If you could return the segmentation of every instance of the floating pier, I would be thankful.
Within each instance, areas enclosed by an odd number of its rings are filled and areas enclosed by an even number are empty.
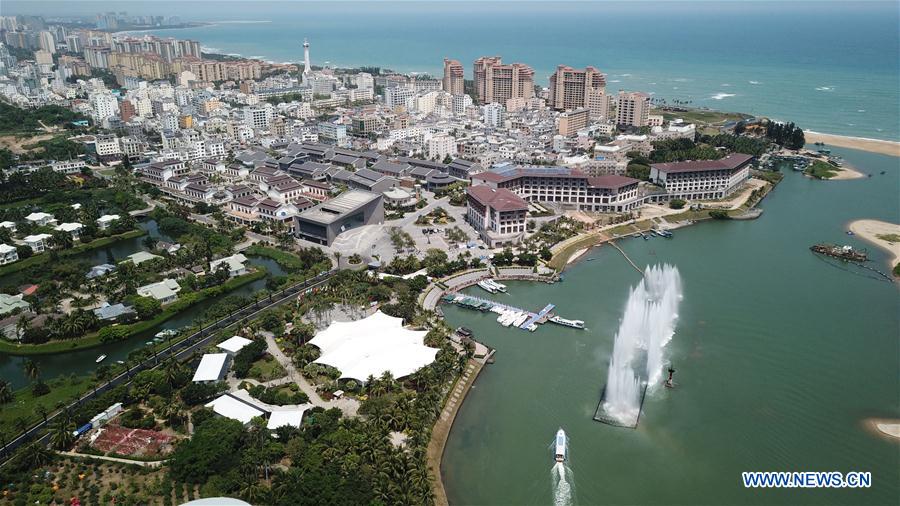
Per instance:
[[[490,311],[496,313],[514,313],[520,316],[502,324],[505,326],[513,326],[523,330],[534,331],[538,325],[552,320],[549,319],[554,316],[552,312],[555,307],[552,303],[548,304],[538,312],[523,309],[503,303],[497,302],[479,297],[457,293],[450,293],[445,295],[441,298],[442,302],[480,311]]]

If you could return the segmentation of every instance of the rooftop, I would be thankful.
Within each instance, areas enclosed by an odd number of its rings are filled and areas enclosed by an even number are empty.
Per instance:
[[[742,167],[751,161],[753,157],[750,155],[738,153],[734,153],[718,160],[706,160],[663,163],[652,164],[651,167],[661,172],[671,173],[686,172],[713,171],[720,170],[734,170]]]
[[[528,210],[528,205],[526,201],[511,191],[503,188],[496,189],[483,185],[478,185],[467,188],[467,194],[483,205],[490,207],[498,211],[507,211]]]
[[[380,195],[373,193],[360,190],[349,190],[334,198],[307,210],[303,211],[299,216],[303,219],[325,224],[331,223],[340,218],[362,207],[379,198]]]

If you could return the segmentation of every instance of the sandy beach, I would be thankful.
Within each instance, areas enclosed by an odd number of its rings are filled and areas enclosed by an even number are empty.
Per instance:
[[[831,180],[849,180],[863,178],[867,176],[864,173],[860,172],[853,168],[845,164],[839,169],[839,170],[835,176],[828,179]]]
[[[809,130],[805,130],[804,132],[807,143],[821,142],[829,145],[860,150],[865,151],[893,156],[900,157],[900,142],[849,136],[845,136],[821,133]]]
[[[900,259],[900,242],[890,242],[877,236],[894,235],[900,237],[900,225],[876,220],[863,219],[854,221],[850,223],[849,228],[852,232],[861,238],[891,253],[892,257],[890,263],[892,268]]]

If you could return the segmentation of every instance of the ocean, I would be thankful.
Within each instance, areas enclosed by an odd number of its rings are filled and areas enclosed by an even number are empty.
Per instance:
[[[688,101],[692,106],[744,112],[795,122],[804,128],[829,133],[900,141],[900,87],[898,22],[900,11],[897,2],[329,2],[279,2],[131,1],[117,3],[115,9],[133,14],[177,15],[183,20],[213,22],[205,27],[152,31],[159,36],[197,39],[207,50],[281,62],[302,62],[302,40],[310,39],[312,64],[338,66],[373,66],[440,76],[444,56],[462,61],[470,80],[472,60],[482,55],[500,55],[508,62],[523,62],[536,68],[536,83],[546,87],[548,77],[559,63],[579,67],[592,65],[608,73],[608,90],[642,90],[668,100]],[[4,1],[2,14],[90,15],[111,10],[109,2],[40,2]]]

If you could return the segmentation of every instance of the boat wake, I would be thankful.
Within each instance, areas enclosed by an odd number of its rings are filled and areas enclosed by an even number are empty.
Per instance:
[[[551,476],[553,487],[553,496],[554,506],[569,506],[573,504],[572,489],[571,481],[573,476],[571,470],[562,462],[557,462],[551,470]]]

